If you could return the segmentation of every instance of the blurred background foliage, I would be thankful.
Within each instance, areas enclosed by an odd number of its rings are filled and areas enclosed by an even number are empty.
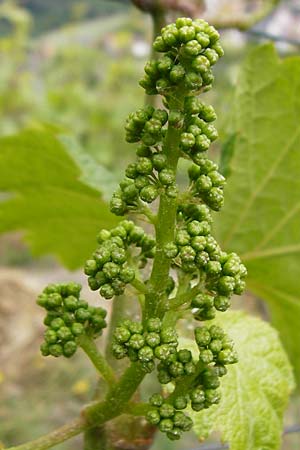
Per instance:
[[[133,157],[133,148],[124,142],[123,124],[128,113],[140,106],[143,90],[137,85],[150,50],[151,32],[150,19],[132,7],[129,0],[21,0],[17,1],[1,0],[0,5],[0,135],[4,136],[28,127],[35,127],[42,123],[57,127],[66,135],[72,135],[79,149],[97,163],[102,191],[106,199],[121,178],[124,168]],[[82,403],[90,399],[94,388],[94,378],[86,361],[79,354],[74,363],[43,360],[37,353],[42,329],[34,302],[35,293],[47,282],[56,279],[80,278],[79,274],[70,274],[48,257],[33,260],[28,249],[17,234],[0,237],[1,288],[0,305],[0,345],[8,340],[9,350],[0,356],[0,422],[1,438],[8,444],[25,441],[60,424],[78,412]],[[247,50],[268,37],[276,41],[278,51],[284,55],[298,54],[300,45],[299,15],[300,9],[299,1],[281,1],[280,11],[269,16],[261,24],[242,33],[234,29],[223,30],[223,41],[227,56],[217,65],[215,89],[207,95],[207,101],[213,103],[220,118],[217,125],[222,139],[213,150],[218,158],[221,143],[230,136],[232,96],[239,66]],[[209,13],[220,21],[242,11],[251,11],[258,2],[238,0],[229,3],[221,0],[209,0]],[[191,435],[178,444],[170,443],[160,436],[154,449],[186,449],[199,446],[195,438]],[[284,449],[299,449],[299,436],[285,437]],[[286,423],[300,421],[297,403],[292,405]],[[80,449],[80,438],[56,447],[60,450]],[[257,303],[249,298],[248,308],[258,314]],[[13,332],[8,337],[7,322],[16,324]],[[18,304],[14,303],[18,289]],[[20,358],[16,367],[16,353]],[[85,292],[93,300],[94,296]]]

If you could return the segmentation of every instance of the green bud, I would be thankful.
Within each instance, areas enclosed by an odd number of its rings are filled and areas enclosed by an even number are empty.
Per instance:
[[[44,338],[46,343],[49,344],[55,344],[57,342],[58,336],[57,338],[57,334],[54,330],[48,329],[44,334]]]
[[[142,362],[148,362],[153,360],[154,354],[152,348],[149,346],[145,346],[141,348],[138,353],[139,360]],[[130,345],[130,342],[129,343]]]
[[[157,67],[160,72],[164,74],[166,74],[170,71],[173,66],[173,59],[168,56],[163,56],[158,62]]]
[[[112,280],[118,277],[120,270],[119,265],[113,262],[109,262],[105,263],[102,269],[105,276],[108,280]]]
[[[158,333],[154,332],[150,332],[146,334],[145,338],[147,345],[154,348],[155,347],[157,347],[160,343],[160,337]]]
[[[160,336],[161,336],[161,341],[163,344],[176,343],[177,343],[177,334],[175,329],[171,327],[164,327],[166,328],[162,328]]]
[[[168,438],[173,441],[178,440],[180,439],[182,434],[182,430],[176,427],[175,427],[170,431],[169,431],[166,433]]]
[[[179,31],[178,36],[180,41],[184,43],[186,43],[194,39],[195,35],[195,30],[193,26],[184,26],[179,29]]]
[[[147,327],[148,332],[154,332],[159,333],[161,329],[161,322],[159,318],[152,318],[148,320],[146,324],[146,329]]]
[[[157,153],[152,156],[152,160],[153,166],[157,171],[160,171],[166,167],[167,159],[165,155],[160,153]]]
[[[58,317],[52,320],[50,325],[52,329],[56,331],[62,327],[66,325],[65,324],[62,318]]]
[[[159,176],[158,176],[161,183],[166,186],[173,184],[175,181],[175,174],[173,170],[169,169],[163,169],[159,172]]]
[[[196,39],[201,46],[202,47],[208,47],[210,43],[210,41],[209,37],[206,33],[200,32],[196,34]],[[204,53],[207,58],[208,58],[209,62],[210,62],[209,58],[207,56],[205,51]]]
[[[158,195],[158,191],[156,187],[152,185],[148,185],[148,186],[142,188],[139,194],[141,199],[142,200],[148,203],[152,203],[157,197]]]
[[[71,341],[66,342],[63,347],[63,355],[68,358],[74,355],[77,349],[77,345],[75,341]]]
[[[127,354],[127,349],[121,345],[114,342],[112,345],[112,352],[114,356],[116,359],[120,359],[124,358]]]
[[[71,325],[71,331],[74,336],[79,336],[83,334],[84,332],[84,327],[81,323],[77,322],[76,322]]]
[[[175,412],[174,408],[171,404],[167,403],[164,403],[160,406],[159,410],[160,416],[163,418],[170,418],[174,416]]]
[[[57,335],[58,339],[64,342],[72,339],[73,337],[71,330],[68,327],[64,326],[57,330]]]
[[[205,393],[201,387],[198,387],[193,390],[192,391],[190,395],[191,401],[194,403],[204,403],[205,399]]]
[[[209,328],[209,332],[212,339],[222,339],[226,336],[225,333],[222,328],[216,325],[213,325]]]
[[[52,344],[54,345],[49,345],[49,352],[52,356],[57,357],[61,356],[63,353],[63,349],[62,345],[58,344]]]
[[[130,331],[126,328],[122,326],[116,328],[114,334],[114,338],[118,343],[122,344],[126,342],[130,339],[131,335]]]
[[[54,309],[62,305],[62,298],[60,294],[58,293],[52,293],[48,295],[47,303],[46,304],[46,308],[52,310],[50,309]]]
[[[134,269],[128,266],[129,267],[124,267],[120,270],[119,275],[120,280],[125,283],[129,283],[133,281],[135,277],[135,273]]]
[[[106,283],[107,284],[102,285],[100,289],[100,295],[105,298],[108,299],[109,299],[113,298],[115,294],[114,290],[110,284]]]
[[[175,409],[180,410],[185,409],[187,406],[189,399],[189,397],[184,395],[180,395],[174,399],[174,405]]]
[[[184,246],[189,244],[190,242],[190,237],[189,233],[185,230],[178,230],[176,234],[175,241],[176,244],[180,246]]]
[[[128,342],[128,346],[134,349],[134,350],[138,350],[142,348],[144,346],[145,342],[145,341],[144,337],[140,334],[133,334]]]
[[[169,373],[175,378],[183,376],[185,372],[184,370],[184,366],[181,362],[177,361],[173,363],[169,366]]]
[[[162,419],[159,424],[159,428],[161,432],[167,432],[172,430],[173,428],[173,421],[170,419],[165,418],[167,419]]]
[[[199,152],[203,152],[207,150],[208,150],[209,147],[211,142],[210,143],[210,139],[204,134],[200,134],[196,136],[195,143],[195,150]]]
[[[187,151],[191,149],[195,144],[195,138],[193,134],[189,133],[182,133],[181,135],[180,142],[181,148],[185,151]]]
[[[146,417],[147,421],[152,425],[156,425],[159,424],[160,420],[160,415],[158,411],[154,409],[149,411],[148,410]]]
[[[44,343],[41,344],[40,349],[42,356],[48,356],[50,354],[49,350],[49,346],[48,344],[44,342]]]
[[[164,344],[155,348],[154,352],[156,357],[158,359],[163,361],[173,353],[174,353],[174,348],[166,344]]]
[[[196,254],[195,250],[190,246],[189,245],[181,247],[180,252],[180,257],[183,263],[189,263],[194,261]]]
[[[203,74],[210,70],[210,63],[208,59],[203,55],[198,55],[192,62],[192,68],[197,72],[201,74]]]
[[[184,79],[185,75],[185,70],[183,66],[179,63],[179,64],[173,66],[170,72],[169,77],[172,83],[177,84],[181,82]]]
[[[196,342],[199,347],[205,347],[210,344],[211,339],[211,335],[210,330],[209,332],[207,328],[203,328],[197,327],[194,332],[195,334],[195,338]]]
[[[214,305],[217,310],[220,311],[224,312],[225,311],[229,308],[231,303],[229,298],[225,296],[216,296],[214,299]]]
[[[219,391],[218,391],[214,389],[207,389],[205,392],[205,398],[206,402],[208,405],[217,404],[220,402],[221,398]]]

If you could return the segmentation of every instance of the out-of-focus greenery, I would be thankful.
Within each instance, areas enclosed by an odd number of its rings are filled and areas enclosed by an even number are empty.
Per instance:
[[[81,146],[100,163],[104,164],[109,168],[114,168],[116,158],[122,163],[117,170],[122,170],[133,150],[123,141],[123,124],[128,113],[137,108],[141,91],[137,83],[144,61],[146,48],[141,39],[143,25],[132,16],[120,15],[111,18],[101,19],[87,26],[87,33],[81,33],[81,26],[76,26],[61,32],[59,37],[54,33],[35,41],[30,40],[31,17],[21,9],[13,6],[9,3],[5,3],[0,6],[0,14],[10,21],[12,28],[10,35],[0,38],[1,71],[0,76],[0,134],[9,134],[36,122],[46,122],[61,126],[77,138]]]
[[[53,0],[49,1],[41,0],[19,0],[18,4],[22,7],[27,9],[34,19],[33,33],[36,35],[51,29],[60,27],[66,23],[72,22],[87,18],[93,18],[97,16],[109,15],[121,11],[127,11],[130,3],[129,0]],[[9,29],[9,23],[2,21],[0,35],[7,32]]]

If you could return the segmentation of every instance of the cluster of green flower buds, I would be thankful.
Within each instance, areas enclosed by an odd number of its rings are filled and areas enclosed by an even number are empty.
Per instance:
[[[143,129],[137,129],[134,120],[135,115],[129,120],[129,124],[135,137],[128,138],[128,130],[127,137],[130,141],[142,139],[136,150],[137,158],[134,163],[129,164],[125,172],[126,177],[121,182],[118,189],[114,193],[110,204],[110,208],[113,213],[120,216],[131,211],[143,210],[143,202],[148,204],[153,202],[161,192],[165,192],[169,197],[174,198],[177,196],[177,189],[174,170],[170,169],[167,165],[167,158],[161,151],[161,146],[149,138],[150,130],[154,134],[154,128],[146,127],[151,121],[152,127],[155,120],[161,124],[168,120],[168,115],[165,110],[148,107],[143,110],[139,110],[136,114],[152,110],[152,119],[148,121]],[[164,136],[164,130],[161,130],[161,135]]]
[[[128,320],[124,320],[115,330],[113,338],[112,351],[114,355],[117,359],[121,359],[127,356],[132,361],[140,361],[147,372],[151,372],[155,366],[154,361],[157,359],[163,361],[176,351],[178,343],[176,331],[170,327],[163,327],[159,318],[152,318],[147,321],[145,328],[141,323]]]
[[[218,325],[213,325],[209,327],[197,327],[194,332],[195,334],[195,339],[200,351],[200,361],[207,365],[214,363],[218,366],[224,366],[229,364],[233,364],[237,362],[237,355],[233,347],[233,342],[224,331]]]
[[[161,109],[156,109],[149,105],[129,115],[125,126],[126,134],[126,142],[132,143],[142,141],[143,144],[147,146],[152,146],[156,144],[161,141],[165,133],[165,129],[162,128],[166,123],[168,119],[168,115],[166,111]]]
[[[182,349],[175,352],[165,358],[159,363],[157,367],[158,375],[158,379],[161,384],[166,384],[172,381],[181,377],[195,374],[196,370],[196,366],[192,358],[192,352],[186,349]]]
[[[135,225],[132,221],[124,220],[116,227],[109,231],[104,229],[99,232],[97,239],[99,246],[85,265],[84,270],[86,275],[88,275],[88,281],[89,285],[92,290],[99,290],[101,296],[107,299],[111,299],[116,295],[120,295],[124,293],[126,285],[134,280],[135,276],[135,271],[127,262],[127,253],[129,245],[134,245],[141,249],[140,253],[137,257],[143,261],[148,258],[153,258],[154,254],[155,242],[154,238],[146,234],[144,230],[140,227]]]
[[[199,350],[199,362],[193,361],[192,354],[189,350],[184,349],[174,352],[158,364],[158,378],[162,385],[172,381],[175,385],[175,390],[165,401],[160,394],[153,394],[149,401],[152,407],[147,414],[147,419],[152,425],[157,425],[162,432],[166,432],[168,437],[173,440],[179,439],[183,431],[189,430],[192,425],[192,420],[181,411],[185,409],[190,405],[194,411],[200,411],[220,402],[220,393],[218,389],[220,385],[219,378],[223,376],[227,373],[226,365],[237,363],[237,355],[233,348],[233,343],[222,329],[215,325],[209,327],[195,328],[195,337]],[[187,377],[187,382],[183,385],[181,382],[180,394],[176,394],[177,383],[182,381],[183,377]]]
[[[94,338],[102,334],[102,330],[106,327],[106,312],[103,308],[89,306],[85,300],[80,299],[81,285],[72,282],[63,284],[51,284],[47,286],[37,300],[37,304],[46,309],[47,314],[44,320],[47,329],[44,335],[44,342],[41,346],[41,353],[45,356],[51,355],[55,357],[63,356],[70,357],[77,351],[77,338],[84,334]]]
[[[158,426],[161,432],[165,432],[170,440],[178,440],[184,431],[188,431],[193,427],[193,422],[190,417],[179,410],[186,408],[188,402],[184,396],[178,397],[173,403],[165,401],[160,394],[153,394],[149,401],[152,408],[148,412],[146,417],[150,424]]]
[[[210,144],[218,138],[218,133],[215,127],[211,124],[217,117],[212,105],[207,105],[196,97],[190,96],[191,97],[186,97],[184,105],[184,116],[183,131],[180,140],[180,147],[184,155],[187,156],[196,163],[204,157],[205,153],[209,148]]]
[[[175,24],[168,25],[162,29],[161,35],[156,38],[153,45],[154,50],[165,54],[157,60],[150,60],[145,67],[145,74],[140,84],[145,90],[148,95],[153,95],[160,94],[167,97],[169,93],[173,93],[175,87],[185,91],[199,92],[201,90],[210,89],[214,78],[212,74],[211,68],[224,53],[219,41],[219,33],[205,21],[200,19],[193,20],[188,18],[178,18]]]
[[[195,319],[203,321],[212,319],[215,317],[216,311],[224,312],[230,307],[231,303],[230,299],[233,294],[240,295],[242,294],[245,288],[245,283],[244,279],[247,273],[245,266],[241,262],[240,258],[234,253],[228,254],[222,251],[220,258],[216,261],[211,261],[207,264],[206,293],[197,294],[190,304],[193,309]]]
[[[191,191],[194,197],[198,197],[214,211],[219,211],[224,203],[224,195],[223,190],[226,183],[225,179],[222,174],[218,170],[218,166],[211,160],[202,158],[197,163],[197,165],[192,165],[188,171],[191,184]]]

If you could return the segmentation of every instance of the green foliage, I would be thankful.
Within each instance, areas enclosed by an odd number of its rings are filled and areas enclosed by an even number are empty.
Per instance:
[[[92,18],[98,15],[103,15],[115,13],[128,8],[128,2],[123,0],[71,0],[65,0],[61,2],[58,0],[51,0],[51,2],[46,2],[43,0],[26,0],[26,7],[32,14],[35,19],[36,24],[34,28],[34,32],[37,33],[43,32],[50,29],[62,26],[64,23],[69,22],[75,19]]]
[[[236,133],[235,148],[230,165],[231,174],[226,191],[228,198],[217,226],[217,231],[222,242],[227,250],[234,248],[245,262],[249,272],[248,287],[254,294],[268,302],[273,323],[279,331],[283,342],[293,362],[298,380],[300,376],[300,355],[299,351],[300,333],[299,322],[300,306],[298,269],[300,262],[299,227],[300,211],[299,207],[300,187],[299,175],[300,169],[300,159],[299,155],[300,143],[299,125],[300,105],[299,96],[295,95],[300,90],[300,57],[288,58],[282,61],[278,57],[272,45],[265,45],[253,50],[246,59],[239,80],[234,105],[234,128],[232,132]]]
[[[93,248],[93,237],[101,225],[112,224],[116,222],[112,215],[108,212],[98,192],[79,181],[80,172],[59,140],[48,131],[33,131],[28,130],[14,136],[1,138],[0,169],[1,174],[0,189],[2,193],[2,201],[0,205],[0,232],[16,231],[25,231],[25,236],[35,254],[55,254],[68,267],[73,269],[81,266],[86,258]]]
[[[80,286],[73,283],[46,286],[37,303],[48,311],[44,323],[48,327],[40,350],[46,355],[71,357],[80,345],[108,386],[102,402],[97,400],[83,409],[80,420],[38,441],[48,447],[93,426],[99,426],[125,412],[144,416],[171,440],[176,440],[192,427],[192,419],[182,411],[188,407],[201,415],[195,415],[201,429],[201,416],[206,430],[219,424],[225,440],[229,441],[233,450],[240,450],[248,446],[252,450],[279,449],[282,417],[293,382],[290,366],[275,332],[266,324],[238,313],[226,315],[222,321],[218,316],[229,308],[232,295],[244,293],[247,271],[237,253],[225,253],[212,235],[213,212],[218,212],[223,206],[225,179],[206,152],[219,135],[213,125],[216,115],[212,107],[198,100],[198,96],[211,88],[213,80],[212,67],[223,54],[218,32],[202,19],[179,18],[176,22],[163,28],[153,45],[154,50],[163,54],[147,63],[144,76],[140,83],[148,95],[162,95],[163,110],[148,106],[129,116],[126,125],[126,138],[129,143],[138,143],[135,162],[130,164],[110,204],[111,211],[118,216],[137,214],[155,227],[155,239],[130,220],[124,220],[114,227],[114,219],[107,213],[104,227],[97,235],[98,247],[86,263],[84,270],[91,288],[107,299],[119,296],[121,323],[111,322],[109,355],[119,360],[127,356],[131,364],[117,380],[113,368],[98,349],[94,341],[105,326],[105,312],[100,308],[89,307],[80,297]],[[35,252],[53,251],[71,267],[82,262],[83,253],[91,250],[89,239],[102,224],[103,214],[98,192],[91,187],[99,183],[94,177],[86,184],[79,180],[81,173],[69,157],[70,153],[84,170],[81,180],[89,177],[91,161],[85,162],[82,154],[64,136],[56,137],[47,129],[40,131],[26,131],[17,136],[3,138],[0,168],[9,167],[1,183],[5,197],[0,210],[3,231],[24,228]],[[165,395],[154,393],[147,404],[131,400],[146,374],[155,370]],[[187,315],[198,322],[194,334],[197,352],[179,346],[176,326],[178,319]],[[124,320],[121,301],[127,289],[135,289],[140,308],[140,321]],[[188,172],[189,182],[180,193],[176,176],[180,157],[190,161]],[[247,109],[247,101],[241,101],[241,108],[236,108],[237,129],[232,131],[240,140],[238,127],[254,112]],[[230,233],[234,236],[255,201],[253,195],[240,219],[230,224]],[[254,178],[264,188],[264,179],[259,180],[266,166],[256,158],[256,171],[252,173],[246,189]],[[237,153],[232,143],[224,164],[228,174]],[[284,158],[286,150],[275,161],[267,178],[271,178]],[[240,204],[235,204],[231,196],[231,210],[244,211]],[[240,89],[244,95],[250,65]],[[32,450],[37,441],[16,448]],[[258,92],[267,88],[256,80]],[[214,318],[217,313],[216,323],[202,324]],[[159,197],[159,206],[149,207]],[[244,194],[245,184],[241,183],[240,193]],[[124,83],[118,70],[117,77]],[[249,242],[254,242],[249,232]]]
[[[228,373],[221,382],[221,391],[222,395],[220,404],[215,406],[204,412],[193,414],[195,424],[194,429],[199,438],[207,437],[213,429],[221,432],[222,440],[228,443],[231,450],[240,450],[244,449],[259,450],[263,449],[276,450],[280,448],[282,430],[281,425],[282,419],[290,393],[294,386],[292,369],[280,342],[276,331],[267,324],[259,319],[247,316],[243,313],[237,312],[230,312],[218,317],[216,322],[223,327],[234,341],[239,358],[239,364],[228,367]]]

